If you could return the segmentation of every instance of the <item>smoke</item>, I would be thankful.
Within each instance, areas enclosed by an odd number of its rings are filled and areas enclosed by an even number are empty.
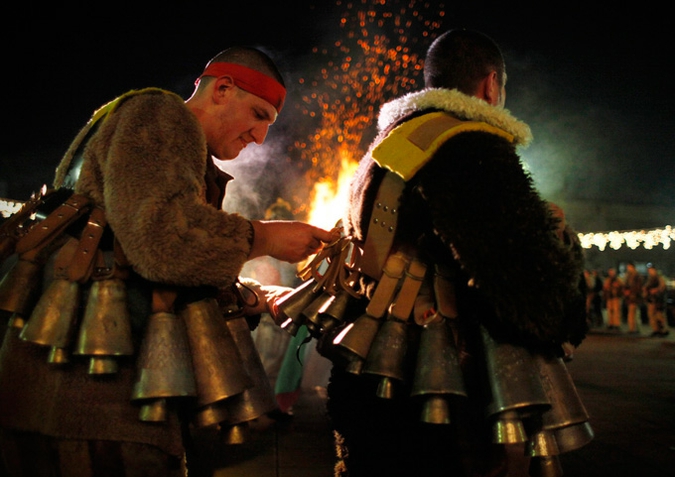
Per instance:
[[[663,166],[663,156],[672,155],[667,143],[673,142],[672,135],[664,126],[649,120],[646,110],[631,110],[621,99],[603,90],[605,83],[600,79],[589,78],[567,65],[554,65],[543,57],[530,53],[511,51],[506,56],[509,79],[507,86],[507,107],[515,116],[529,124],[535,137],[532,145],[520,153],[538,188],[545,197],[551,200],[587,200],[601,202],[648,204],[675,202],[669,189],[675,179],[674,168]]]
[[[235,178],[228,184],[226,196],[222,207],[229,212],[236,212],[248,218],[259,219],[264,218],[266,210],[279,198],[286,199],[303,193],[304,187],[301,170],[293,165],[287,151],[289,137],[274,137],[259,145],[252,144],[242,151],[236,159],[225,161],[214,160],[219,168]]]

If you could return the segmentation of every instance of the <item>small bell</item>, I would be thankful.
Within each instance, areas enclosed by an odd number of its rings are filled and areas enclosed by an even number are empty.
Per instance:
[[[321,292],[315,280],[312,279],[305,282],[294,290],[280,298],[274,305],[276,320],[280,327],[295,336],[299,327],[303,325],[306,318],[302,313],[314,300]]]

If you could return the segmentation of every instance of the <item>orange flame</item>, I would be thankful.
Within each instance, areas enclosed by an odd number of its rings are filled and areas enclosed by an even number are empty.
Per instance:
[[[329,178],[325,178],[315,183],[311,196],[311,203],[308,221],[310,224],[327,229],[332,229],[342,217],[348,203],[348,197],[350,180],[358,165],[358,163],[351,157],[350,152],[345,149],[341,149],[341,154],[340,167],[336,181]]]
[[[364,153],[381,105],[387,101],[417,88],[417,79],[422,73],[423,61],[421,56],[435,36],[434,31],[440,27],[440,20],[432,17],[444,17],[443,6],[413,0],[386,2],[382,0],[372,0],[369,7],[367,0],[360,2],[345,2],[347,10],[357,9],[357,12],[344,12],[339,25],[347,34],[328,48],[314,48],[314,53],[325,55],[328,61],[320,67],[314,80],[299,80],[309,92],[297,106],[306,117],[319,119],[320,125],[305,140],[295,141],[295,148],[309,167],[305,177],[311,189],[310,203],[296,210],[307,212],[309,223],[331,229],[341,217],[347,205],[349,180]],[[432,19],[422,10],[427,8]]]

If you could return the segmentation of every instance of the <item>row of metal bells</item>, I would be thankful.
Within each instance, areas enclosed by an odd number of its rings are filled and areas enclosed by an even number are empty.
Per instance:
[[[89,374],[106,374],[115,373],[118,368],[116,358],[120,356],[130,356],[134,353],[125,285],[121,279],[112,278],[92,282],[72,354],[90,357]],[[78,283],[59,278],[52,281],[41,296],[21,332],[20,337],[24,340],[51,348],[48,361],[53,364],[61,364],[69,361],[68,350],[73,343],[78,323],[81,290]]]
[[[461,368],[457,349],[449,320],[443,317],[423,326],[421,331],[411,395],[423,400],[421,421],[433,424],[449,424],[451,419],[449,401],[454,396],[466,397],[467,393]]]
[[[42,277],[43,265],[33,261],[28,260],[18,259],[7,272],[0,282],[0,310],[10,313],[10,318],[9,325],[17,328],[22,328],[27,320],[40,293],[42,288]]]

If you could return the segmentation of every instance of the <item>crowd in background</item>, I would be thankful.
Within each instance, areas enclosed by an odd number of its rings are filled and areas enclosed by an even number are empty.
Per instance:
[[[610,268],[603,273],[593,270],[586,270],[585,275],[587,290],[587,300],[586,305],[591,329],[601,329],[638,335],[646,334],[642,331],[642,325],[648,326],[648,335],[654,337],[664,337],[669,335],[669,326],[675,326],[675,280],[664,276],[653,264],[647,264],[646,274],[640,274],[632,262],[628,262],[621,269]]]

